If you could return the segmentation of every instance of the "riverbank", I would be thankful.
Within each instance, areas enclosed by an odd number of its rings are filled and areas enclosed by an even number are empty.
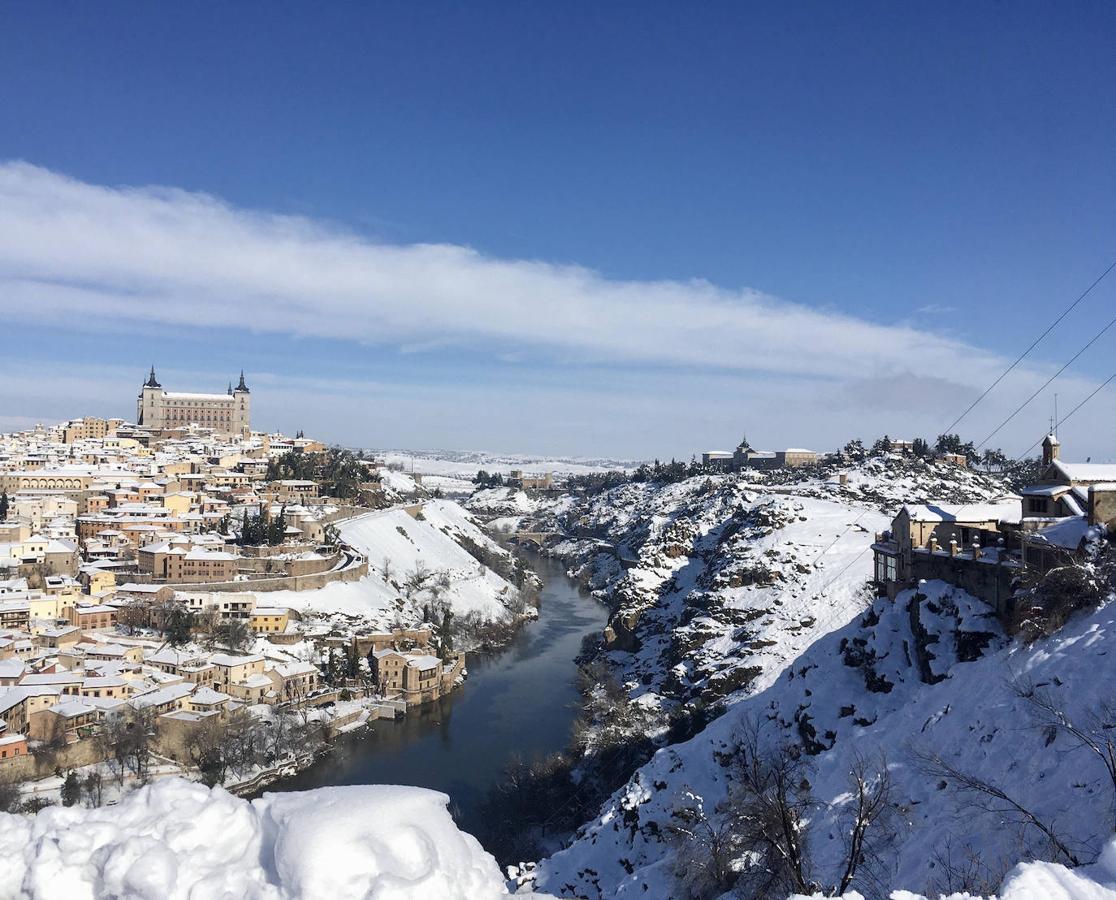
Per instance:
[[[518,761],[546,758],[567,748],[582,703],[576,660],[585,635],[599,635],[607,621],[607,607],[580,592],[556,560],[536,556],[530,562],[543,580],[537,618],[526,622],[506,646],[493,652],[470,654],[466,684],[435,703],[410,709],[403,720],[374,722],[360,733],[340,737],[328,757],[293,776],[270,785],[270,791],[295,791],[330,785],[373,784],[400,784],[427,787],[449,794],[457,822],[470,833],[485,833],[484,806],[491,791]]]

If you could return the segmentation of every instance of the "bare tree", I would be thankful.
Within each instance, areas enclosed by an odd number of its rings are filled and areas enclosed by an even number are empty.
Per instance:
[[[271,761],[278,761],[297,749],[295,736],[299,725],[296,715],[290,710],[279,708],[273,708],[273,715],[269,721],[269,725],[265,729],[266,743]]]
[[[1016,680],[1009,685],[1014,693],[1029,704],[1032,718],[1036,726],[1048,733],[1048,744],[1060,733],[1067,735],[1074,744],[1074,749],[1086,749],[1098,759],[1105,768],[1113,794],[1112,805],[1114,818],[1112,827],[1116,832],[1116,711],[1107,701],[1075,721],[1054,699],[1049,692],[1036,687],[1032,681]]]
[[[1079,860],[1057,833],[1052,824],[1042,820],[1039,816],[1006,793],[1002,788],[973,774],[965,772],[947,761],[934,751],[912,748],[910,752],[918,768],[924,775],[951,783],[962,794],[968,797],[973,806],[1016,821],[1024,826],[1033,828],[1040,832],[1050,844],[1054,860],[1063,859],[1071,866],[1079,866]]]
[[[204,783],[211,786],[223,783],[227,773],[229,760],[226,751],[226,726],[218,716],[212,716],[193,728],[185,743],[185,748],[190,761],[198,770]]]
[[[386,556],[382,559],[381,569],[383,580],[388,583],[391,583],[394,575],[394,565],[390,557]]]
[[[87,801],[88,805],[93,808],[97,808],[101,806],[103,802],[103,779],[101,773],[94,769],[89,772],[82,783],[82,789]]]
[[[408,599],[412,599],[418,592],[422,590],[430,577],[430,573],[424,562],[419,559],[416,563],[411,573],[409,574],[404,583],[405,592]]]
[[[141,602],[128,602],[118,607],[116,619],[117,624],[124,628],[128,634],[132,634],[141,628],[148,627],[150,623],[150,611]]]
[[[666,830],[669,842],[675,850],[674,874],[677,886],[690,900],[719,896],[733,887],[737,877],[734,863],[744,850],[744,836],[737,831],[733,820],[716,817],[712,819],[706,814],[703,798],[686,788],[676,801]]]
[[[126,773],[130,770],[140,782],[145,782],[148,774],[150,745],[154,727],[154,715],[150,709],[129,709],[106,715],[98,739],[103,753],[115,769],[118,781],[123,786]]]
[[[741,875],[747,894],[761,896],[776,892],[810,894],[819,888],[809,877],[809,862],[806,841],[806,825],[816,805],[812,797],[809,779],[810,767],[798,748],[786,745],[773,748],[764,747],[761,737],[761,727],[753,721],[746,721],[739,732],[732,762],[733,779],[730,784],[725,810],[742,839],[742,846],[750,863]]]
[[[978,897],[995,895],[1011,866],[1007,864],[989,865],[986,848],[975,848],[969,843],[955,850],[952,838],[947,836],[942,847],[934,851],[932,857],[937,876],[933,879],[936,893],[947,895],[969,894]]]
[[[881,849],[889,843],[894,834],[890,819],[894,808],[891,801],[892,785],[886,758],[881,754],[878,764],[873,766],[864,758],[858,755],[854,760],[849,778],[852,801],[848,818],[846,836],[846,857],[843,871],[835,893],[844,895],[862,867],[870,867],[881,858]]]
[[[263,761],[267,743],[263,726],[253,715],[242,707],[229,714],[225,727],[224,753],[228,767],[239,775]]]

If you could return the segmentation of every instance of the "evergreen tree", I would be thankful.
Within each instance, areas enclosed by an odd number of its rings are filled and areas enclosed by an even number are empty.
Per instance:
[[[453,651],[452,626],[452,611],[447,607],[444,612],[441,625],[440,636],[440,654],[443,659],[448,658],[449,653]]]
[[[0,521],[6,521],[9,510],[9,498],[7,493],[5,490],[0,496]]]
[[[181,606],[174,606],[167,615],[164,627],[164,636],[167,643],[173,647],[182,646],[190,641],[195,622],[193,613]]]
[[[73,807],[80,799],[82,787],[81,781],[75,772],[71,770],[64,781],[61,790],[61,799],[63,807]]]

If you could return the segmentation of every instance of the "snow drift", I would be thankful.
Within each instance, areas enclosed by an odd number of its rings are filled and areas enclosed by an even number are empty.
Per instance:
[[[388,786],[334,787],[299,793],[269,794],[250,803],[225,792],[177,779],[164,779],[131,794],[118,805],[96,809],[50,807],[31,817],[0,814],[0,897],[70,900],[116,897],[157,900],[180,898],[252,898],[258,900],[376,897],[380,900],[483,900],[508,894],[497,864],[472,836],[458,830],[446,809],[447,795],[419,788]]]

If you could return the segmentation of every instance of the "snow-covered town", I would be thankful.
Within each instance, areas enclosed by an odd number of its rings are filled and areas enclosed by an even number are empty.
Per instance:
[[[162,391],[153,367],[139,394],[137,423],[90,417],[0,436],[0,777],[23,794],[25,808],[93,792],[100,803],[154,777],[181,773],[246,792],[310,759],[333,736],[435,701],[463,683],[467,653],[534,612],[529,602],[531,582],[509,553],[481,532],[463,509],[450,500],[433,499],[395,466],[307,439],[251,431],[246,380],[223,396]],[[124,732],[142,738],[129,756],[122,748]],[[223,416],[221,404],[244,409],[239,422]]]

